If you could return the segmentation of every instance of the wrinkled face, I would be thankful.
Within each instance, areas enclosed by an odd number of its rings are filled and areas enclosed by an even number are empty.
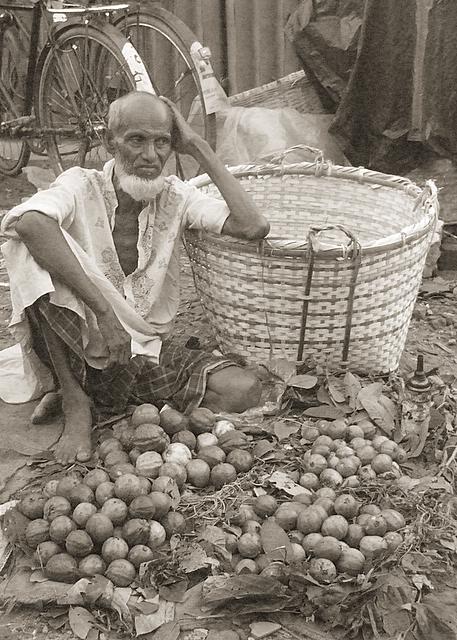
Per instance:
[[[123,168],[126,173],[143,179],[150,180],[159,176],[172,150],[171,131],[171,116],[165,104],[158,105],[146,99],[135,99],[126,104],[123,111],[122,121],[115,131],[111,133],[111,150],[114,156],[121,161]]]

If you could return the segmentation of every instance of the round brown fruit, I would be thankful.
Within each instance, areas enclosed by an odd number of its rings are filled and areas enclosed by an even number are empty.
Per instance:
[[[387,531],[387,524],[382,515],[373,515],[369,517],[364,525],[366,535],[371,536],[384,536]]]
[[[175,410],[170,408],[171,409],[163,409],[160,413],[160,425],[169,436],[171,436],[181,431],[186,429],[188,427],[189,419],[181,413]]]
[[[344,439],[347,434],[347,425],[345,420],[341,419],[337,419],[329,423],[326,430],[327,435],[334,440],[340,439]]]
[[[254,463],[254,459],[251,453],[243,449],[238,449],[236,448],[229,452],[226,461],[230,464],[235,468],[237,473],[244,473],[250,470]]]
[[[162,465],[159,470],[159,476],[167,476],[173,478],[180,489],[183,486],[187,479],[187,475],[186,468],[179,464],[171,462],[167,462]]]
[[[398,464],[402,464],[405,463],[408,458],[408,456],[405,450],[400,446],[398,446],[394,454],[394,459]]]
[[[109,473],[111,481],[115,482],[117,478],[127,474],[131,474],[135,475],[136,473],[135,467],[130,463],[121,463],[116,465],[115,465],[109,469]]]
[[[78,475],[72,474],[64,477],[58,482],[56,490],[56,496],[60,496],[69,499],[70,493],[74,487],[78,486],[81,482],[81,478]]]
[[[137,570],[142,563],[149,562],[154,558],[154,554],[152,550],[149,546],[143,545],[134,545],[128,554],[128,559],[133,565]]]
[[[140,491],[141,491],[140,495],[147,495],[150,493],[152,485],[149,479],[145,477],[141,476],[139,476],[140,486]]]
[[[141,454],[141,452],[139,449],[135,448],[134,448],[129,451],[129,459],[132,464],[132,465],[136,465],[136,463],[138,459]]]
[[[307,472],[313,473],[319,476],[327,467],[327,461],[325,457],[319,454],[313,453],[309,458],[306,463]]]
[[[104,541],[102,546],[101,553],[103,560],[108,564],[115,560],[119,559],[123,559],[127,558],[129,551],[129,547],[127,543],[124,539],[113,536]]]
[[[91,503],[86,503],[84,502],[77,505],[73,511],[72,518],[78,527],[84,528],[90,516],[94,515],[97,511],[97,506]]]
[[[133,582],[136,576],[136,569],[132,563],[125,559],[117,559],[110,563],[105,572],[105,576],[112,581],[115,586],[122,587],[127,587]]]
[[[18,506],[18,510],[24,515],[28,518],[33,520],[36,519],[43,518],[43,514],[44,506],[46,502],[47,498],[40,493],[36,492],[27,495],[21,500]]]
[[[259,517],[263,518],[274,515],[274,514],[278,508],[278,504],[276,499],[272,496],[268,495],[261,495],[256,498],[253,504],[253,508],[255,512]]]
[[[104,462],[106,468],[108,469],[117,465],[130,462],[130,459],[128,453],[122,450],[113,450],[106,455]]]
[[[369,465],[373,459],[377,454],[377,452],[372,445],[366,445],[357,449],[357,455],[361,462],[362,466]]]
[[[103,483],[109,481],[109,475],[105,470],[98,468],[90,470],[83,479],[83,483],[88,486],[95,492],[98,486]]]
[[[350,457],[345,457],[339,460],[335,467],[335,469],[343,478],[347,478],[356,474],[361,464],[360,459],[356,456],[348,456]]]
[[[105,440],[99,445],[98,450],[98,454],[101,460],[105,460],[106,456],[111,452],[116,450],[118,451],[122,450],[122,446],[119,440],[113,437]]]
[[[47,500],[43,507],[44,518],[50,522],[59,516],[64,515],[69,515],[72,510],[71,505],[68,499],[62,496],[56,496]]]
[[[170,438],[158,424],[149,423],[145,423],[138,426],[135,430],[133,441],[133,445],[142,452],[151,451],[155,451],[162,454],[170,443]]]
[[[323,558],[314,558],[310,561],[309,568],[309,572],[310,576],[320,583],[327,583],[331,582],[335,579],[337,574],[337,570],[335,564],[331,561],[327,559]]]
[[[237,476],[236,470],[234,466],[228,463],[221,463],[214,466],[211,471],[210,480],[217,490],[221,488],[226,484],[231,483],[235,481]]]
[[[381,508],[377,505],[373,504],[369,504],[367,505],[363,505],[360,509],[360,514],[376,515],[380,515],[381,513]]]
[[[364,483],[367,483],[372,481],[376,479],[376,472],[372,469],[371,465],[366,465],[361,467],[360,467],[357,473],[357,474]]]
[[[304,536],[302,543],[302,545],[306,553],[313,553],[317,544],[323,539],[322,533],[317,532],[313,532],[315,533],[310,533]]]
[[[85,529],[95,543],[100,544],[113,535],[114,526],[110,519],[105,515],[101,513],[96,513],[89,518],[86,524]]]
[[[280,505],[274,515],[274,519],[279,526],[286,531],[293,530],[297,528],[297,519],[298,515],[296,509],[289,506],[284,506]]]
[[[322,524],[321,532],[325,536],[333,536],[339,540],[343,540],[347,534],[349,525],[347,521],[343,516],[339,515],[334,515],[328,517]]]
[[[160,476],[153,481],[152,487],[153,491],[160,492],[171,496],[179,494],[179,489],[174,479],[167,476]]]
[[[242,527],[242,533],[260,533],[261,527],[262,526],[258,521],[254,520],[247,520]]]
[[[396,510],[392,509],[383,509],[379,514],[384,518],[387,527],[387,531],[397,531],[405,527],[406,523],[404,518],[402,514]]]
[[[141,495],[134,499],[130,504],[128,508],[129,513],[131,518],[137,518],[149,520],[153,518],[156,512],[155,506],[153,498],[149,495]]]
[[[320,486],[320,482],[318,476],[314,473],[310,472],[306,472],[300,476],[299,482],[300,486],[312,491],[316,491]]]
[[[95,491],[95,500],[99,507],[102,507],[105,502],[109,499],[113,498],[115,494],[114,493],[114,483],[110,481],[107,481],[100,484]]]
[[[160,468],[163,464],[162,456],[158,452],[152,451],[147,451],[140,454],[136,460],[135,466],[136,472],[139,476],[154,479],[158,477]]]
[[[355,475],[351,475],[353,476],[346,477],[342,485],[342,488],[356,488],[360,486],[360,479]]]
[[[347,426],[347,438],[351,441],[356,438],[360,438],[364,440],[365,436],[363,429],[358,425],[356,424],[352,425]]]
[[[149,536],[147,544],[152,550],[159,548],[166,540],[166,532],[162,524],[153,520],[149,522],[150,526]]]
[[[298,530],[293,530],[288,532],[288,534],[290,541],[295,543],[302,544],[305,537],[303,533]]]
[[[59,480],[55,479],[51,480],[46,483],[43,489],[43,498],[48,499],[55,496]]]
[[[58,516],[50,523],[49,530],[49,535],[50,539],[58,544],[64,543],[69,533],[73,531],[77,528],[75,522],[68,516]]]
[[[323,513],[313,506],[312,506],[299,514],[296,528],[300,531],[306,535],[310,533],[316,533],[320,531],[325,516],[321,515]]]
[[[201,433],[210,432],[212,429],[216,421],[216,417],[214,413],[208,409],[200,407],[199,408],[193,409],[189,416],[189,427],[192,432],[197,435]]]
[[[359,544],[359,548],[363,555],[367,558],[374,558],[386,552],[388,547],[386,542],[383,537],[379,536],[364,536],[361,540]]]
[[[333,469],[325,469],[320,473],[319,477],[321,484],[325,486],[328,486],[335,489],[341,485],[343,481],[343,478],[340,473]]]
[[[128,508],[124,501],[118,498],[109,498],[103,505],[101,509],[101,513],[107,516],[115,526],[123,524],[127,518],[128,514]]]
[[[218,464],[225,463],[226,455],[222,449],[218,447],[213,445],[213,446],[204,447],[198,451],[198,458],[204,460],[212,468]]]
[[[74,557],[84,557],[90,554],[93,550],[93,541],[87,532],[82,530],[76,530],[70,532],[66,538],[65,545],[67,552]]]
[[[343,550],[336,564],[338,571],[354,576],[358,575],[363,571],[365,562],[365,556],[357,549],[343,549]]]
[[[243,533],[238,540],[238,551],[240,555],[244,558],[248,558],[255,559],[262,551],[262,546],[260,537],[258,533]]]
[[[365,438],[370,439],[374,437],[376,432],[376,427],[371,421],[367,420],[363,420],[359,422],[358,421],[358,426],[362,429]]]
[[[392,469],[392,458],[388,455],[383,453],[379,453],[372,459],[371,464],[372,469],[378,474],[385,473]]]
[[[323,434],[324,435],[321,435],[314,441],[313,446],[323,445],[329,447],[332,451],[334,448],[333,439],[327,435]]]
[[[94,492],[87,484],[80,483],[71,490],[69,494],[69,499],[71,504],[73,508],[82,503],[93,503],[95,500]]]
[[[197,451],[205,447],[212,446],[218,446],[218,438],[212,433],[204,433],[197,436]]]
[[[351,519],[357,516],[360,506],[359,502],[350,494],[340,494],[336,499],[334,503],[334,509],[336,514],[344,516],[347,519]]]
[[[306,491],[306,492],[299,493],[294,495],[293,498],[293,502],[297,502],[306,506],[310,506],[313,502],[313,494],[310,492]]]
[[[313,506],[321,506],[325,511],[327,515],[333,515],[335,512],[334,505],[334,501],[329,498],[323,498],[321,497],[314,501]]]
[[[172,443],[181,443],[187,446],[191,451],[195,449],[196,445],[196,437],[191,431],[187,430],[183,430],[178,432],[173,435],[172,439]]]
[[[26,528],[25,534],[25,538],[28,546],[33,549],[36,549],[39,544],[49,540],[49,528],[50,526],[48,521],[43,519],[37,519],[29,522]]]
[[[303,439],[307,441],[308,442],[313,442],[319,437],[320,433],[319,429],[316,427],[312,425],[303,425],[301,433]]]
[[[91,554],[81,559],[78,565],[78,570],[81,576],[89,578],[98,575],[103,575],[106,569],[106,564],[99,555],[95,554]]]
[[[384,537],[384,540],[387,546],[387,550],[392,554],[403,542],[403,538],[401,534],[395,531],[388,531]]]
[[[59,553],[62,553],[62,548],[56,543],[50,540],[48,540],[39,544],[36,548],[34,559],[37,564],[43,568],[51,557]]]
[[[168,537],[170,537],[175,534],[180,534],[185,532],[186,528],[186,522],[184,517],[182,514],[172,511],[170,511],[162,518],[161,523],[165,530]]]
[[[160,425],[160,414],[158,408],[152,404],[146,403],[136,407],[131,417],[131,423],[132,427],[136,427],[145,423],[155,424]]]
[[[159,520],[163,518],[169,511],[171,507],[172,503],[170,496],[164,493],[156,491],[152,491],[149,495],[153,502],[155,510],[155,514],[154,517]]]
[[[203,488],[207,486],[210,479],[211,469],[207,462],[203,460],[198,459],[194,459],[189,461],[186,467],[188,481],[191,485],[199,488]]]
[[[345,542],[351,547],[355,548],[359,546],[360,541],[365,535],[365,531],[363,526],[359,524],[355,523],[350,523],[348,529],[348,531],[344,539]]]
[[[45,567],[44,572],[47,578],[55,581],[72,583],[78,578],[78,567],[77,562],[73,557],[66,553],[60,553],[51,557],[48,561]]]
[[[125,474],[114,481],[114,493],[116,497],[122,500],[127,504],[128,504],[135,498],[141,495],[141,487],[139,479],[135,474]]]
[[[325,535],[322,539],[317,542],[314,548],[314,555],[318,558],[325,558],[332,561],[332,562],[336,562],[341,555],[343,549],[340,541],[334,537]]]
[[[146,544],[149,538],[150,529],[148,521],[145,519],[139,518],[135,518],[127,521],[124,525],[122,530],[124,539],[130,547],[140,544]]]

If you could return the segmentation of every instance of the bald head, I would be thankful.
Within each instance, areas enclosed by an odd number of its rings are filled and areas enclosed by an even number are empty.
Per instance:
[[[117,134],[140,121],[148,120],[153,127],[165,127],[170,131],[172,124],[172,115],[168,106],[159,98],[151,93],[140,91],[134,91],[120,97],[110,104],[108,115],[108,129],[110,133]]]

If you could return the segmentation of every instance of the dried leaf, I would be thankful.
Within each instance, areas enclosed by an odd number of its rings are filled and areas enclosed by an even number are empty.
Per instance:
[[[163,585],[159,588],[159,593],[160,597],[166,600],[173,602],[183,602],[188,588],[188,580],[183,580],[171,584]]]
[[[344,381],[333,376],[327,376],[327,384],[329,393],[333,401],[338,404],[344,403],[346,400],[346,387]]]
[[[202,547],[197,543],[189,543],[179,554],[179,567],[186,573],[191,573],[198,570],[206,568],[210,565],[219,565],[219,562],[214,558],[210,558]]]
[[[439,594],[427,594],[424,598],[421,604],[423,609],[420,615],[418,609],[416,609],[416,616],[417,626],[415,633],[417,640],[430,640],[431,638],[439,640],[457,640],[457,614],[455,606],[455,592],[450,594],[450,601],[447,601],[446,594],[442,592]]]
[[[287,439],[292,435],[298,432],[300,428],[300,424],[289,422],[279,421],[274,423],[274,432],[279,441]]]
[[[273,578],[257,575],[246,575],[232,576],[225,575],[217,576],[212,576],[206,579],[203,584],[202,593],[203,602],[211,609],[226,605],[234,600],[239,601],[244,599],[248,599],[253,611],[260,610],[262,602],[267,608],[275,608],[280,604],[287,602],[286,591],[285,587],[277,580]]]
[[[290,361],[285,358],[272,358],[265,366],[269,372],[279,378],[285,383],[287,384],[291,377],[295,376],[296,372],[296,366],[295,362]]]
[[[295,387],[302,389],[310,390],[315,388],[318,383],[318,377],[304,374],[302,375],[295,375],[290,378],[287,382],[288,386]]]
[[[276,488],[281,490],[288,494],[293,496],[302,493],[306,492],[305,489],[293,481],[285,472],[275,471],[267,478],[270,484],[274,485]]]
[[[36,570],[31,573],[29,578],[30,582],[35,583],[44,582],[48,580],[48,579],[41,570]]]
[[[264,552],[268,556],[271,561],[278,560],[282,562],[292,562],[293,556],[293,552],[290,541],[287,534],[272,518],[268,518],[262,525],[260,532],[260,536]]]
[[[338,407],[323,405],[315,407],[311,407],[307,409],[303,412],[305,416],[320,418],[324,419],[333,420],[344,417],[343,413]]]
[[[159,603],[159,608],[155,613],[147,615],[141,614],[135,616],[135,631],[137,636],[139,636],[154,631],[166,623],[174,621],[175,604],[161,599]]]
[[[390,435],[393,431],[395,427],[395,406],[387,397],[382,395],[382,383],[373,383],[361,389],[358,395],[358,400],[367,412],[373,422],[383,430],[386,434]]]
[[[261,440],[256,443],[252,452],[255,458],[264,458],[270,454],[275,451],[275,445],[267,440]]]
[[[173,621],[165,624],[158,629],[153,636],[153,640],[178,640],[180,633],[181,628],[178,623]]]
[[[82,640],[86,640],[90,631],[96,626],[96,621],[93,615],[86,609],[82,607],[70,607],[68,618],[69,618],[69,623],[72,630],[75,635]]]
[[[358,395],[362,387],[359,379],[355,375],[350,372],[346,372],[344,378],[344,382],[346,389],[346,396],[349,400],[349,404],[353,410],[361,408],[361,404],[357,401]]]

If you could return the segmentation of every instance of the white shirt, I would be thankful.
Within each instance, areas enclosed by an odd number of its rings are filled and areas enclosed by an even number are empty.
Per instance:
[[[43,295],[49,294],[52,303],[71,309],[81,317],[83,345],[87,362],[94,367],[103,368],[108,354],[96,326],[95,316],[70,290],[37,264],[15,232],[15,223],[22,214],[30,210],[38,211],[56,220],[86,273],[112,305],[120,321],[132,337],[132,353],[146,355],[158,361],[162,337],[166,336],[171,330],[179,305],[179,252],[182,233],[185,228],[200,229],[219,234],[229,214],[225,201],[204,195],[196,188],[174,176],[167,177],[161,195],[146,206],[139,215],[138,266],[132,274],[125,276],[119,262],[112,235],[118,203],[112,180],[115,160],[110,160],[101,171],[74,167],[62,173],[48,189],[38,192],[25,202],[15,207],[4,217],[1,227],[3,233],[10,238],[2,247],[9,276],[13,311],[10,325],[24,346],[30,338],[26,324],[24,310]]]

